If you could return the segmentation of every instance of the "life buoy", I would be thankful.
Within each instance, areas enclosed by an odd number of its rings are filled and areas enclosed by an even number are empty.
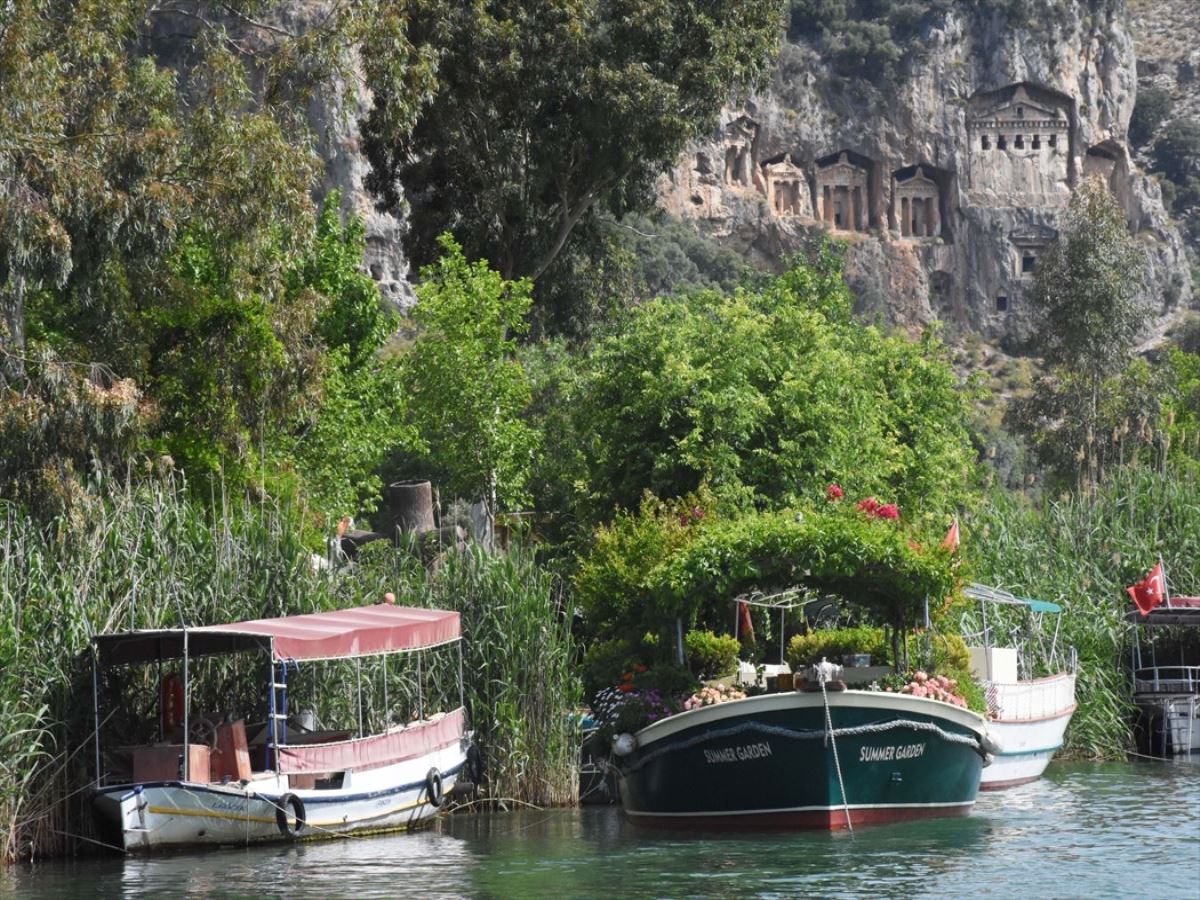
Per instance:
[[[289,792],[284,794],[275,802],[277,827],[285,837],[298,838],[304,830],[306,825],[305,808],[302,800],[294,794]],[[290,806],[295,822],[294,827],[288,822],[288,810]]]
[[[482,754],[477,744],[472,743],[468,748],[466,756],[465,767],[465,772],[470,782],[475,785],[481,785],[483,777],[483,765]]]
[[[160,688],[160,712],[162,729],[164,736],[168,736],[182,723],[184,707],[184,692],[182,680],[178,674],[172,672],[162,677]]]
[[[436,808],[440,807],[443,797],[443,786],[441,774],[437,768],[430,768],[425,780],[425,786],[427,801],[432,807]]]

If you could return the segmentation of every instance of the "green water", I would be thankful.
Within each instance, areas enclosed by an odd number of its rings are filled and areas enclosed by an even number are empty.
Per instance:
[[[982,794],[971,817],[862,828],[856,833],[689,834],[636,828],[611,807],[453,817],[422,833],[242,850],[223,850],[148,858],[110,858],[28,865],[0,875],[0,893],[41,898],[199,896],[564,898],[870,896],[1200,897],[1200,763],[1053,764],[1042,781],[1005,792]]]

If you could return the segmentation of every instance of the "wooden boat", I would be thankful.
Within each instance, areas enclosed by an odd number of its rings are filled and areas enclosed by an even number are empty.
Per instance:
[[[460,624],[458,613],[384,605],[203,627],[99,635],[93,641],[97,784],[94,805],[100,829],[110,843],[130,852],[191,845],[242,844],[411,827],[432,817],[469,769],[477,780],[478,756],[471,750],[462,701]],[[426,711],[421,679],[422,663],[440,652],[459,653],[441,666],[458,672],[457,704],[450,709]],[[317,731],[312,713],[289,715],[294,693],[317,708],[336,691],[351,716],[357,689],[357,723]],[[388,704],[389,684],[410,677],[415,663],[417,697],[392,696],[402,703]],[[216,671],[229,693],[220,696],[196,683],[201,669]],[[131,685],[149,684],[151,703],[130,703]],[[261,676],[258,692],[230,680],[234,674]],[[239,717],[257,710],[267,715],[264,724],[247,729]],[[406,703],[416,718],[396,724],[392,713]],[[218,707],[220,716],[204,715],[195,708],[199,698]],[[375,678],[374,690],[363,691],[363,679]],[[377,705],[381,685],[385,704]],[[150,711],[130,715],[130,708]]]
[[[1142,627],[1135,629],[1134,666],[1134,700],[1141,714],[1139,743],[1143,752],[1160,757],[1180,757],[1200,753],[1200,661],[1196,654],[1196,635],[1200,635],[1200,597],[1168,597],[1165,604],[1142,614],[1135,608],[1128,613],[1129,620]],[[1170,626],[1175,626],[1171,648],[1153,635]]]
[[[1058,621],[1057,617],[1047,647],[1043,616],[1058,616],[1062,609],[1055,603],[1018,597],[1007,591],[975,583],[964,590],[965,595],[981,602],[982,624],[978,645],[969,647],[974,668],[985,691],[988,707],[989,730],[998,746],[993,763],[985,769],[981,781],[981,790],[1002,789],[1037,780],[1063,743],[1065,731],[1076,708],[1074,651],[1064,655],[1058,644]],[[1022,622],[1001,641],[1015,646],[996,646],[995,635],[1000,632],[999,617],[994,612],[989,626],[988,607],[1019,611]],[[1049,671],[1049,675],[1033,677],[1038,670]]]
[[[885,692],[843,689],[840,668],[825,662],[809,675],[808,689],[756,696],[692,709],[655,722],[633,735],[619,735],[614,743],[622,803],[628,816],[637,823],[676,827],[773,827],[832,829],[928,817],[967,815],[975,802],[982,768],[991,745],[985,719],[965,709],[935,700]]]

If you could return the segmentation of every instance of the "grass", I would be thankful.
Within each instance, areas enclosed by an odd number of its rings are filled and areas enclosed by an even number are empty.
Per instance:
[[[1116,758],[1133,749],[1133,712],[1129,660],[1134,628],[1123,618],[1130,605],[1124,587],[1139,581],[1161,556],[1173,594],[1200,594],[1200,486],[1195,471],[1168,469],[1165,473],[1143,468],[1118,470],[1095,494],[1059,498],[1034,507],[1013,495],[999,495],[968,527],[969,554],[976,559],[979,579],[1020,594],[1063,604],[1062,639],[1079,651],[1078,707],[1066,737],[1066,752],[1075,757]]]
[[[455,607],[463,613],[466,695],[469,720],[484,748],[489,796],[539,804],[571,802],[575,796],[577,746],[572,715],[580,694],[569,664],[573,651],[568,625],[559,614],[556,586],[525,551],[493,556],[477,549],[440,555],[431,574],[411,553],[386,546],[375,550],[361,565],[332,574],[312,572],[309,550],[299,540],[302,511],[217,497],[201,505],[179,484],[168,480],[94,496],[50,524],[36,522],[12,505],[0,503],[0,774],[0,861],[69,853],[86,844],[90,833],[89,785],[93,779],[90,638],[104,631],[206,624],[375,603],[390,589],[401,604]],[[410,677],[399,665],[388,680]],[[457,674],[457,656],[441,665]]]

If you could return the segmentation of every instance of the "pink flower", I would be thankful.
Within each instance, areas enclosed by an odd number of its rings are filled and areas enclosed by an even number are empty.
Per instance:
[[[915,673],[914,678],[917,683],[923,683],[927,681],[929,676],[923,671],[919,670]]]
[[[868,497],[859,502],[856,508],[870,516],[874,516],[880,504],[876,498],[872,497]]]
[[[874,513],[876,517],[886,519],[894,520],[899,518],[899,510],[897,504],[885,504],[877,507]]]
[[[833,502],[842,499],[844,496],[844,491],[837,483],[832,483],[828,485],[826,493],[827,501]]]

